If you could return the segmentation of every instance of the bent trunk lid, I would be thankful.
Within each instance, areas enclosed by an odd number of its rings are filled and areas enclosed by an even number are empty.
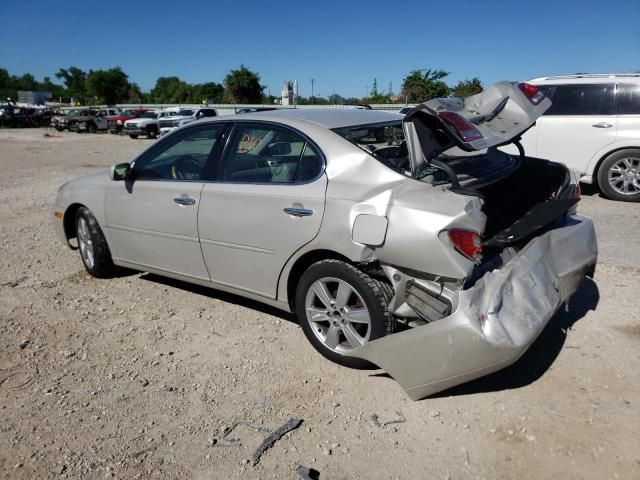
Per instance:
[[[523,93],[530,85],[504,81],[495,84],[478,94],[464,98],[454,97],[433,99],[416,106],[404,116],[403,124],[412,170],[414,175],[439,154],[453,147],[458,147],[464,151],[471,152],[510,143],[515,140],[534,124],[537,119],[551,106],[551,101],[540,93],[537,97],[532,98]]]

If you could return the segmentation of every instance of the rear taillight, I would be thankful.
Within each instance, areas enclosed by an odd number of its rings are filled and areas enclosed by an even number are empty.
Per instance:
[[[518,84],[518,87],[529,100],[533,105],[538,105],[545,97],[542,91],[541,91],[535,86],[524,82]]]
[[[468,142],[482,139],[483,137],[482,133],[471,123],[463,117],[456,113],[444,111],[437,115],[455,130],[457,134],[464,142]]]
[[[449,238],[456,250],[471,260],[478,264],[482,261],[482,239],[479,233],[473,231],[461,229],[450,229],[448,233]]]

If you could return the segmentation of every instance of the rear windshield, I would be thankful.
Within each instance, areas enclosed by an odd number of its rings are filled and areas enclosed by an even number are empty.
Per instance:
[[[340,128],[333,131],[364,150],[386,166],[401,174],[435,186],[449,184],[451,180],[447,173],[439,167],[429,163],[424,163],[417,172],[412,173],[404,132],[401,121],[396,121],[381,124],[359,125]],[[436,158],[450,165],[457,170],[462,170],[475,164],[474,160],[485,157],[485,152],[478,152],[471,154],[466,153],[456,148],[441,153]]]
[[[401,121],[395,121],[381,124],[359,125],[334,129],[335,132],[364,150],[378,160],[387,166],[401,173],[406,174],[410,169],[406,144],[405,137]]]

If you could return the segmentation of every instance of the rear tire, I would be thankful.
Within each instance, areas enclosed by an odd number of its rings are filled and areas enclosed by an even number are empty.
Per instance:
[[[82,207],[77,210],[75,223],[76,227],[76,232],[80,254],[84,265],[88,273],[93,276],[99,278],[107,278],[113,276],[116,272],[116,268],[113,263],[109,248],[104,235],[96,219],[89,209],[85,207]]]
[[[632,202],[640,202],[640,149],[625,149],[614,153],[608,156],[602,163],[599,168],[597,178],[598,185],[604,195],[609,198],[614,200]]]
[[[392,288],[369,276],[349,263],[337,260],[324,260],[311,265],[302,276],[297,287],[295,301],[297,318],[305,335],[314,348],[327,359],[344,366],[359,369],[377,368],[376,366],[362,359],[346,357],[345,354],[365,343],[395,332],[397,323],[388,310],[388,304],[393,294]]]

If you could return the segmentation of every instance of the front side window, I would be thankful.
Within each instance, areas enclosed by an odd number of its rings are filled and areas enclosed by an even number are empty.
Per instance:
[[[616,95],[617,115],[636,115],[640,114],[640,84],[618,84]]]
[[[197,181],[204,179],[204,170],[210,155],[214,147],[220,139],[224,129],[224,124],[209,124],[187,129],[169,137],[136,161],[134,168],[135,179],[160,180]]]
[[[314,147],[301,136],[289,130],[273,126],[249,125],[237,125],[234,131],[229,147],[229,152],[222,166],[220,179],[224,181],[250,183],[290,183],[311,181],[319,176],[323,167],[322,159]]]
[[[545,115],[612,115],[614,112],[614,84],[572,84],[570,85],[549,85],[541,87],[541,91],[552,100],[552,105],[545,113]]]

